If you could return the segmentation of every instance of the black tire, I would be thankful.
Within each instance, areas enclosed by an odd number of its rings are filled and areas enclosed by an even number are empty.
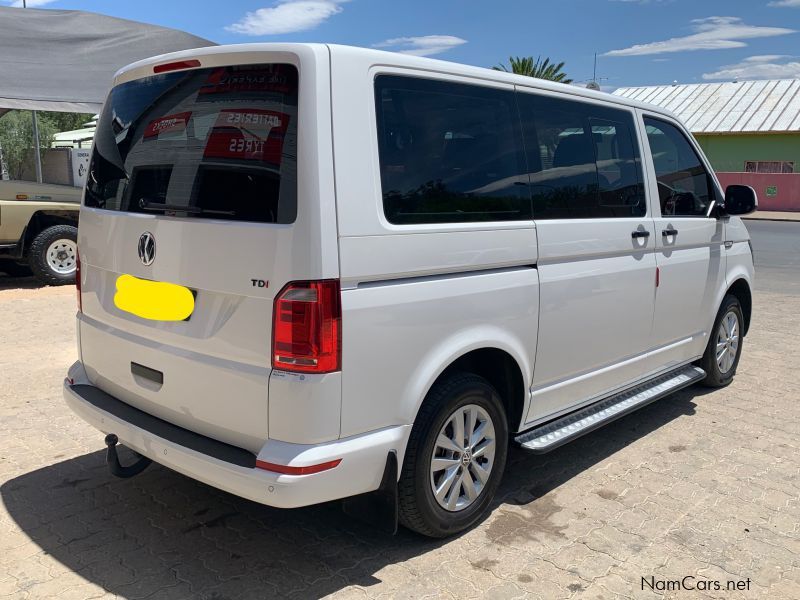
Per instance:
[[[744,337],[742,333],[744,321],[740,303],[734,295],[725,295],[715,320],[713,328],[709,336],[708,344],[705,352],[698,364],[706,373],[706,378],[701,382],[704,386],[717,388],[726,386],[730,384],[736,372],[742,351]],[[723,319],[730,311],[736,315],[738,322],[738,345],[732,366],[723,374],[717,362],[716,351],[718,334]]]
[[[425,536],[440,538],[456,534],[474,525],[485,513],[495,494],[504,470],[508,451],[508,424],[503,404],[496,390],[483,378],[473,374],[457,373],[436,383],[425,398],[411,432],[399,481],[399,521],[406,527]],[[484,486],[472,503],[458,512],[450,512],[439,505],[431,488],[430,460],[433,456],[436,439],[452,414],[460,407],[472,404],[480,407],[488,414],[495,429],[495,446],[494,465]]]
[[[29,266],[39,281],[47,285],[62,285],[75,283],[75,271],[68,273],[60,273],[49,265],[47,257],[47,251],[51,244],[62,239],[77,243],[77,227],[69,225],[56,225],[47,228],[37,234],[30,246],[27,254]]]
[[[0,271],[11,277],[28,277],[32,275],[30,268],[26,265],[7,260],[0,261]]]

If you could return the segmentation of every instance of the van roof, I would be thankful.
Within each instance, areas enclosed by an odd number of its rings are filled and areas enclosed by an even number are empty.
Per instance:
[[[557,92],[619,105],[637,108],[679,119],[674,113],[658,106],[590,89],[465,64],[374,49],[343,45],[314,43],[250,43],[205,47],[154,56],[123,67],[115,75],[113,85],[151,75],[150,66],[157,64],[213,56],[218,58],[222,55],[273,52],[295,53],[301,51],[329,49],[332,56],[347,55],[378,65],[409,68],[432,72],[449,74],[488,81],[503,82],[525,87]]]

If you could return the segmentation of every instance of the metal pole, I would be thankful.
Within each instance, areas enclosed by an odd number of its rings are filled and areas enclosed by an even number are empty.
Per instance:
[[[35,159],[36,179],[37,183],[43,183],[41,158],[40,147],[40,142],[38,124],[37,115],[36,111],[31,111],[32,113],[33,136],[34,140],[34,153]]]
[[[42,169],[40,149],[40,140],[38,126],[38,121],[36,111],[32,111],[32,122],[33,134],[36,177],[37,183],[43,183],[42,173]],[[27,8],[26,0],[22,0],[23,8]]]

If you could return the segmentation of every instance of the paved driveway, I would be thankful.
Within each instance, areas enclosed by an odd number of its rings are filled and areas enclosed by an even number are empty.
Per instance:
[[[133,480],[113,479],[104,464],[102,436],[67,411],[59,391],[66,367],[74,358],[74,289],[0,289],[0,496],[0,598],[195,598],[240,600],[281,596],[355,598],[371,597],[536,598],[800,598],[800,381],[800,316],[796,297],[762,293],[756,297],[756,317],[734,385],[712,393],[696,386],[644,409],[549,455],[537,456],[514,451],[492,515],[472,531],[449,541],[429,541],[402,530],[396,537],[382,535],[344,516],[336,504],[284,512],[244,501],[155,465]],[[676,579],[691,587],[720,584],[721,591],[676,591]],[[741,589],[727,591],[728,580]]]

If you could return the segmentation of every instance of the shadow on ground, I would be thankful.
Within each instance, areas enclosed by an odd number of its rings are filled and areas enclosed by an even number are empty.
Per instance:
[[[115,480],[104,465],[104,452],[98,451],[18,476],[0,487],[0,494],[7,509],[20,528],[47,553],[83,577],[122,597],[168,596],[215,599],[274,596],[321,597],[353,584],[368,587],[381,582],[375,574],[383,568],[451,542],[428,540],[401,529],[396,537],[385,535],[345,516],[337,503],[292,510],[278,510],[240,499],[155,465],[134,480]],[[519,532],[519,515],[501,509],[502,503],[526,506],[528,538],[553,530],[547,499],[540,498],[621,449],[678,417],[694,414],[694,399],[707,391],[703,388],[692,387],[643,409],[547,455],[535,455],[514,448],[488,525],[481,525],[489,540],[512,545]],[[516,519],[516,523],[504,523],[504,519]],[[98,448],[103,436],[97,433]]]
[[[34,289],[44,287],[34,276],[12,276],[8,275],[0,269],[0,290],[15,289]]]

